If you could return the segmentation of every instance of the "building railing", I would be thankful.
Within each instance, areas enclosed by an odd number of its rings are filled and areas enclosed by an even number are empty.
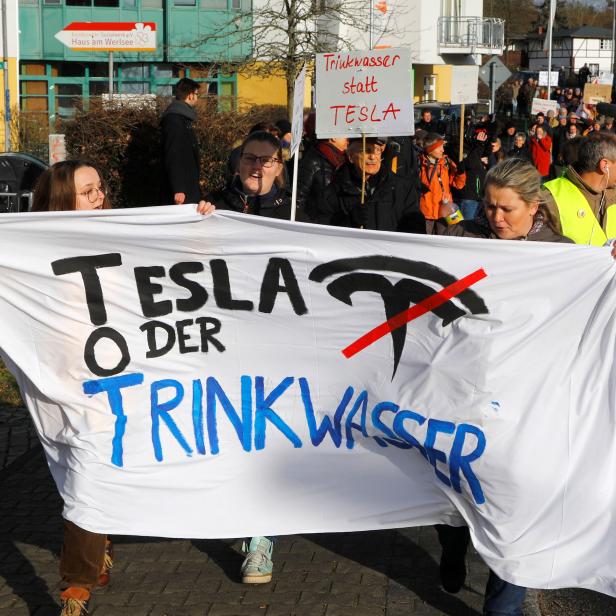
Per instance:
[[[495,50],[504,48],[504,20],[496,18],[489,18],[466,16],[468,17],[439,17],[438,22],[438,41],[440,49],[449,48],[453,49],[457,48],[473,50],[477,48]]]

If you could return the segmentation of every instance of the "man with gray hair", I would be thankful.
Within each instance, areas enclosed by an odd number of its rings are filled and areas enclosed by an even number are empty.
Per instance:
[[[557,223],[558,231],[576,243],[602,246],[608,239],[616,238],[616,135],[598,132],[583,138],[580,142],[576,162],[567,166],[563,176],[544,184],[546,203]]]

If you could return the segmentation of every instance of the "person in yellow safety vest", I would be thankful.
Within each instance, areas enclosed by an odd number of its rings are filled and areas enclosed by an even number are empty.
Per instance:
[[[567,167],[562,177],[544,183],[546,203],[558,224],[558,231],[578,244],[603,246],[608,239],[616,238],[616,135],[604,133],[594,133],[582,139],[579,145],[577,161]]]

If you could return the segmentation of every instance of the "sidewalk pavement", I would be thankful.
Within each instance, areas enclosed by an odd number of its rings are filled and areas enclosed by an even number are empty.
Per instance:
[[[469,551],[467,585],[458,595],[450,595],[439,588],[438,573],[439,548],[436,533],[431,526],[388,531],[290,536],[280,538],[274,550],[274,577],[271,584],[250,587],[237,582],[242,558],[239,540],[176,540],[136,537],[115,537],[115,563],[110,587],[94,592],[90,612],[96,616],[341,616],[480,616],[488,570],[474,550]],[[0,616],[49,616],[58,614],[58,558],[62,533],[61,504],[26,412],[0,410],[0,460],[5,461],[0,476]],[[531,592],[525,616],[540,616],[537,592]]]

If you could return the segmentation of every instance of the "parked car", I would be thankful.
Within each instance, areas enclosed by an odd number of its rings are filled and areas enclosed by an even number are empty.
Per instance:
[[[31,210],[33,190],[39,177],[49,166],[40,159],[29,154],[16,152],[0,153],[0,213],[11,213],[27,211]]]

